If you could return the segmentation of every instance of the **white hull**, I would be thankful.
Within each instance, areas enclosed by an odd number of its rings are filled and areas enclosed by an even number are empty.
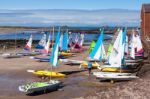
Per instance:
[[[21,58],[22,56],[22,55],[14,53],[6,53],[1,55],[3,56],[1,57],[6,58]]]
[[[40,55],[42,53],[38,52],[21,52],[17,54],[19,54],[25,56],[31,56]]]
[[[85,61],[74,60],[68,59],[58,59],[62,62],[64,62],[70,64],[74,64],[79,65]]]
[[[121,80],[119,81],[124,80],[130,80],[134,79],[139,78],[139,77],[132,75],[126,75],[128,74],[124,75],[126,74],[120,74],[122,73],[119,74],[112,73],[108,74],[104,74],[95,76],[101,80]]]
[[[125,60],[126,63],[133,63],[142,62],[143,60],[144,59],[139,59],[137,60]]]
[[[110,75],[110,74],[114,76],[125,76],[132,75],[132,73],[117,73],[105,72],[93,72],[93,75],[97,76],[106,75]]]

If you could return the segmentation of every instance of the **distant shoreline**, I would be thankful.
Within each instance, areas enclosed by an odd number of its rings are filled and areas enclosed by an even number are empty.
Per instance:
[[[81,27],[77,27],[65,26],[61,26],[61,32],[64,32],[68,29],[69,32],[78,33],[99,33],[99,29],[102,28],[106,29],[105,30],[105,33],[108,34],[113,34],[114,30],[112,30],[120,27],[112,27],[107,26],[97,27],[92,26],[94,27],[87,27],[89,26],[85,27],[87,26],[83,27],[85,26]],[[50,27],[34,27],[18,26],[0,26],[0,34],[5,33],[13,33],[25,31],[30,31],[39,32],[39,33],[43,31],[53,32],[53,28],[52,26]],[[58,27],[60,26],[55,26],[54,30],[55,30],[56,33],[58,31]],[[128,27],[129,29],[138,28],[140,27]],[[121,27],[123,26],[119,26]]]

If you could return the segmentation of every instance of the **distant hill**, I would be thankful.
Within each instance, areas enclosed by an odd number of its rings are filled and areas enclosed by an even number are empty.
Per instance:
[[[59,25],[78,26],[139,26],[140,22],[140,11],[123,9],[111,9],[93,10],[76,10],[54,9],[47,9],[43,10],[39,9],[35,10],[9,10],[1,9],[0,12],[0,26],[44,26]]]

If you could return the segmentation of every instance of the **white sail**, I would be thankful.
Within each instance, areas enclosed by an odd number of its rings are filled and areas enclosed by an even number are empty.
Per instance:
[[[120,30],[118,35],[115,41],[113,46],[112,53],[111,53],[108,61],[111,67],[121,67],[122,55],[123,51],[122,53],[123,49],[122,38],[123,34],[122,36],[123,31],[121,30]]]
[[[128,54],[128,49],[129,51],[128,46],[129,48],[128,43],[128,36],[126,36],[126,42],[125,49],[125,53]]]
[[[49,50],[50,42],[50,34],[47,42],[45,46],[43,51],[41,52],[47,54],[48,54]]]
[[[80,41],[79,46],[82,46],[84,42],[84,34],[82,34],[84,33],[80,34]]]
[[[139,35],[136,35],[135,40],[136,38],[136,44],[135,49],[136,47],[137,52],[142,52],[143,50],[143,49],[140,37]]]
[[[102,59],[107,59],[106,53],[103,43],[102,44]]]
[[[60,41],[59,45],[60,49],[62,49],[63,43],[63,35],[62,33],[60,37]]]
[[[136,46],[135,36],[133,32],[132,35],[132,36],[130,44],[131,48],[130,53],[130,58],[131,56],[134,60],[135,58],[135,44]]]

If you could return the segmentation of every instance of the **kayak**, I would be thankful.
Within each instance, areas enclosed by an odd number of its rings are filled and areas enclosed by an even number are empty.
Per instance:
[[[109,68],[102,68],[101,71],[104,72],[129,72],[130,70],[118,68],[113,68],[109,67],[111,68],[107,67]]]
[[[82,67],[86,68],[88,67],[88,62],[84,62],[80,64],[82,65],[80,66],[84,66]],[[96,68],[100,65],[96,63],[92,63],[92,68],[94,69],[98,69]]]
[[[28,72],[30,72],[35,75],[39,76],[43,76],[57,78],[61,78],[65,77],[65,74],[59,73],[60,72],[55,72],[44,70],[39,70],[35,71],[33,70],[28,70]]]
[[[52,91],[58,89],[60,86],[61,82],[57,80],[51,80],[47,82],[35,82],[23,85],[22,85],[18,87],[20,89],[18,90],[22,92],[31,93],[40,91],[51,90]]]
[[[60,52],[60,54],[58,55],[68,57],[75,55],[74,53],[68,52]]]

